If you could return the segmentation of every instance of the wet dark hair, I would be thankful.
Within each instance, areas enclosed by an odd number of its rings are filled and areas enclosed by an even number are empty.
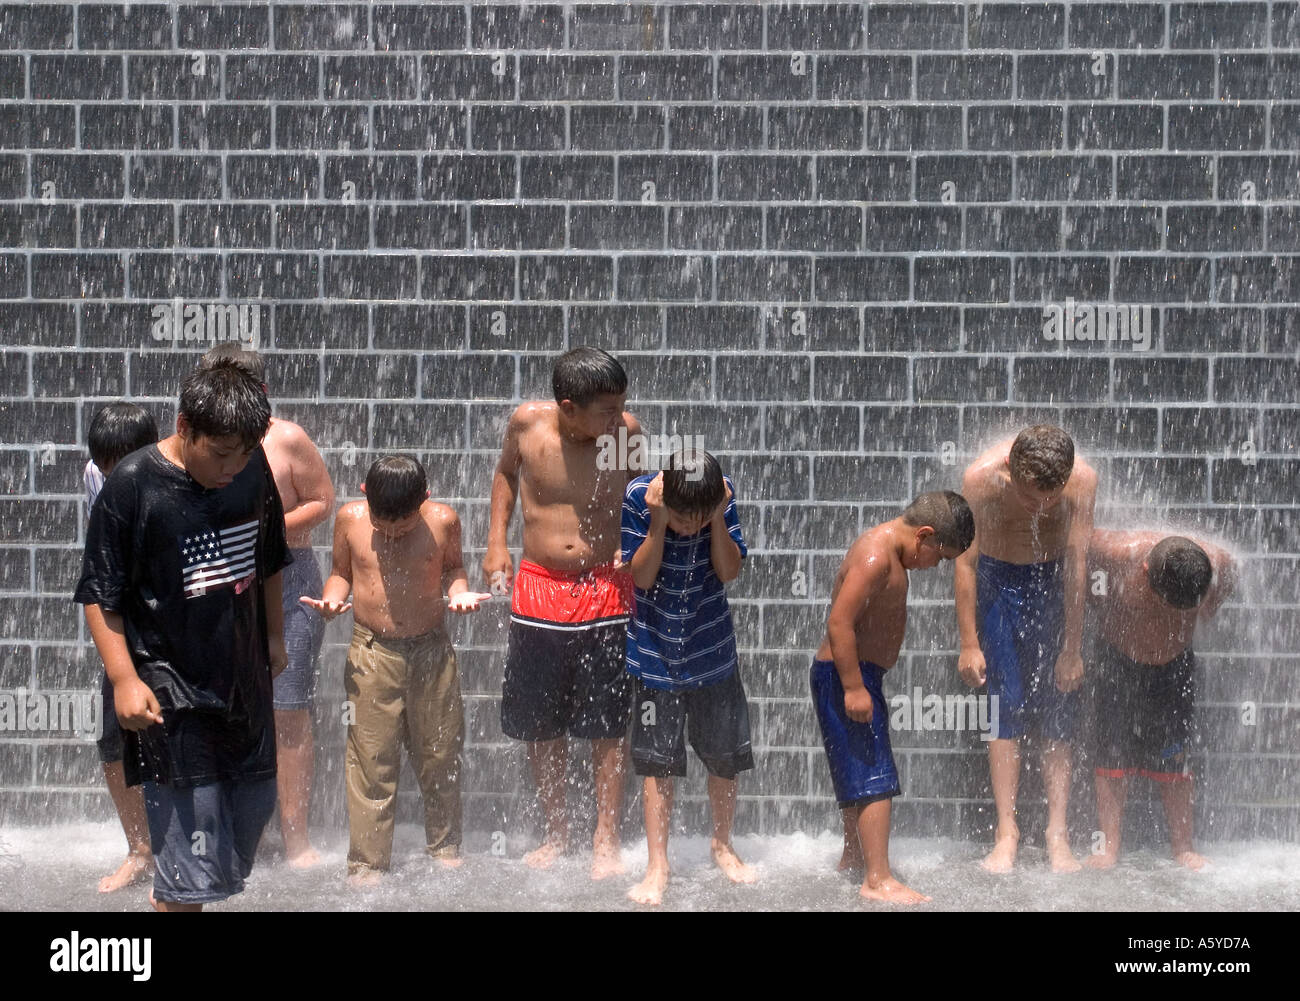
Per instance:
[[[185,417],[196,436],[237,436],[246,451],[256,448],[265,436],[270,424],[271,409],[261,383],[242,366],[228,359],[217,359],[208,368],[198,367],[183,380],[179,402],[179,414]]]
[[[392,455],[379,458],[372,463],[365,478],[365,498],[374,517],[387,521],[397,521],[408,517],[418,509],[426,498],[428,487],[426,471],[417,459],[404,455]]]
[[[587,406],[598,396],[604,394],[622,395],[627,391],[627,376],[622,366],[612,355],[598,348],[583,346],[572,349],[564,354],[555,362],[552,375],[552,389],[557,403],[567,399],[581,407]]]
[[[218,344],[205,353],[198,364],[198,368],[202,371],[209,370],[217,364],[224,362],[233,363],[250,374],[261,384],[265,384],[265,359],[255,350],[244,348],[236,342],[228,341]]]
[[[1213,569],[1209,557],[1201,547],[1187,537],[1171,536],[1163,539],[1152,548],[1147,558],[1148,571],[1147,578],[1152,590],[1173,607],[1185,610],[1194,608],[1202,601],[1211,584]]]
[[[944,548],[965,552],[973,541],[975,533],[974,517],[968,504],[962,495],[950,490],[926,492],[917,496],[903,512],[902,517],[905,524],[912,527],[932,527],[936,543]]]
[[[1025,429],[1016,437],[1009,454],[1011,476],[1021,483],[1031,483],[1042,490],[1052,490],[1064,486],[1071,474],[1074,463],[1074,447],[1072,439],[1064,430],[1053,425],[1039,424]]]
[[[663,472],[663,500],[666,507],[673,512],[684,517],[693,517],[712,513],[726,496],[726,488],[721,470],[716,458],[706,451],[694,449],[676,451],[670,458]]]
[[[103,406],[93,415],[88,432],[88,449],[92,460],[102,471],[114,465],[131,453],[158,441],[158,430],[154,417],[138,405],[124,401],[120,401]]]

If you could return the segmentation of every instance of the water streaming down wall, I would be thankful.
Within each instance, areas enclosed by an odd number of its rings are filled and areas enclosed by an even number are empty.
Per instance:
[[[172,424],[177,386],[216,327],[160,337],[155,322],[190,305],[255,305],[277,414],[303,424],[325,454],[341,500],[352,498],[373,454],[418,451],[437,496],[461,511],[472,569],[486,539],[489,481],[505,418],[518,400],[548,396],[550,361],[568,345],[597,344],[617,353],[631,376],[630,405],[650,431],[700,434],[736,482],[751,556],[732,593],[759,767],[742,779],[738,828],[765,833],[838,827],[806,682],[838,560],[855,535],[927,488],[959,486],[961,466],[992,436],[1038,419],[1062,423],[1102,474],[1098,524],[1119,527],[1159,518],[1226,540],[1244,559],[1247,585],[1199,638],[1198,820],[1206,837],[1295,837],[1300,819],[1300,574],[1295,519],[1300,268],[1296,227],[1300,180],[1300,3],[775,4],[435,4],[0,4],[0,535],[0,688],[94,688],[99,665],[70,596],[85,530],[80,476],[90,415],[106,401],[129,395]],[[466,825],[479,832],[525,830],[534,816],[523,753],[498,731],[504,614],[500,604],[456,629],[467,706]],[[896,732],[905,797],[896,803],[897,830],[984,838],[993,818],[982,744],[969,732]],[[92,744],[47,737],[0,742],[0,823],[111,815]],[[886,693],[959,693],[949,570],[915,573],[908,639]],[[317,693],[317,824],[342,829],[341,676],[346,623],[331,626]],[[1152,328],[1099,338],[1096,324],[1047,335],[1044,315],[1149,305]],[[1095,825],[1085,756],[1075,782],[1071,822],[1082,839]],[[695,762],[677,819],[702,830],[704,788]],[[1156,837],[1162,822],[1135,789],[1131,836]],[[1042,823],[1032,775],[1024,786],[1026,831]],[[402,816],[416,817],[410,772],[405,773]]]

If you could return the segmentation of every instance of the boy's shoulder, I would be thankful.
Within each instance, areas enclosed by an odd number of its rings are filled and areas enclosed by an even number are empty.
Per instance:
[[[364,497],[354,500],[345,502],[339,508],[335,518],[340,522],[349,522],[368,517],[368,504]]]
[[[962,492],[969,501],[972,494],[979,496],[995,493],[1008,481],[1007,463],[1013,438],[996,443],[974,458],[967,466],[963,475]]]
[[[278,417],[273,417],[262,444],[264,451],[268,445],[287,450],[301,449],[315,446],[305,429],[293,421]]]
[[[459,523],[459,515],[450,505],[430,499],[426,499],[421,506],[422,516],[426,523],[437,526],[449,526]]]
[[[523,401],[511,414],[509,420],[509,429],[517,432],[529,429],[545,423],[554,424],[554,419],[559,407],[554,401],[542,400]]]
[[[894,548],[890,543],[888,527],[892,522],[883,522],[866,529],[851,543],[845,555],[845,562],[850,561],[865,568],[876,561],[882,559],[901,563]]]
[[[150,445],[129,454],[113,465],[110,473],[106,475],[94,467],[102,482],[101,491],[106,493],[108,497],[121,497],[125,491],[138,489],[142,485],[164,478],[167,472],[166,466],[160,466],[152,454],[157,452],[157,445]],[[163,464],[168,461],[162,458]]]
[[[1097,470],[1082,457],[1076,454],[1075,461],[1064,491],[1065,496],[1079,499],[1094,496],[1098,482]]]

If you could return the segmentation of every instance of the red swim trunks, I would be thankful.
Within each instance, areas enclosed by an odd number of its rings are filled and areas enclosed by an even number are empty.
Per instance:
[[[594,567],[581,574],[561,573],[522,559],[513,583],[511,618],[518,623],[554,629],[588,629],[628,621],[634,596],[634,583],[629,572],[610,563]]]

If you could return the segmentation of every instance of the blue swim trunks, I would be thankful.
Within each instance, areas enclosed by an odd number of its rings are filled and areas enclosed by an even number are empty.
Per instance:
[[[978,560],[976,615],[980,647],[985,657],[988,695],[997,697],[998,738],[1015,739],[1032,732],[1053,741],[1068,741],[1074,738],[1081,706],[1081,690],[1065,693],[1056,686],[1055,667],[1064,642],[1064,580],[1062,560],[1030,564],[1013,564],[981,555]]]
[[[324,637],[325,623],[319,613],[301,604],[299,598],[303,596],[318,598],[322,597],[323,585],[318,563],[311,548],[291,549],[293,562],[282,571],[283,634],[288,661],[286,667],[273,681],[273,709],[280,711],[306,710],[311,708],[317,674],[317,659]]]
[[[222,781],[201,786],[178,788],[163,783],[143,782],[143,796],[155,863],[154,898],[161,901],[188,903],[206,903],[222,900],[241,892],[253,866],[255,853],[264,827],[274,812],[277,796],[275,777],[251,781]]]
[[[889,737],[889,710],[883,694],[882,682],[885,669],[864,660],[859,665],[864,684],[872,699],[872,719],[870,723],[858,723],[848,718],[844,705],[844,690],[833,661],[813,659],[810,678],[814,706],[823,738],[838,806],[842,809],[864,806],[872,802],[900,795],[901,789]]]

